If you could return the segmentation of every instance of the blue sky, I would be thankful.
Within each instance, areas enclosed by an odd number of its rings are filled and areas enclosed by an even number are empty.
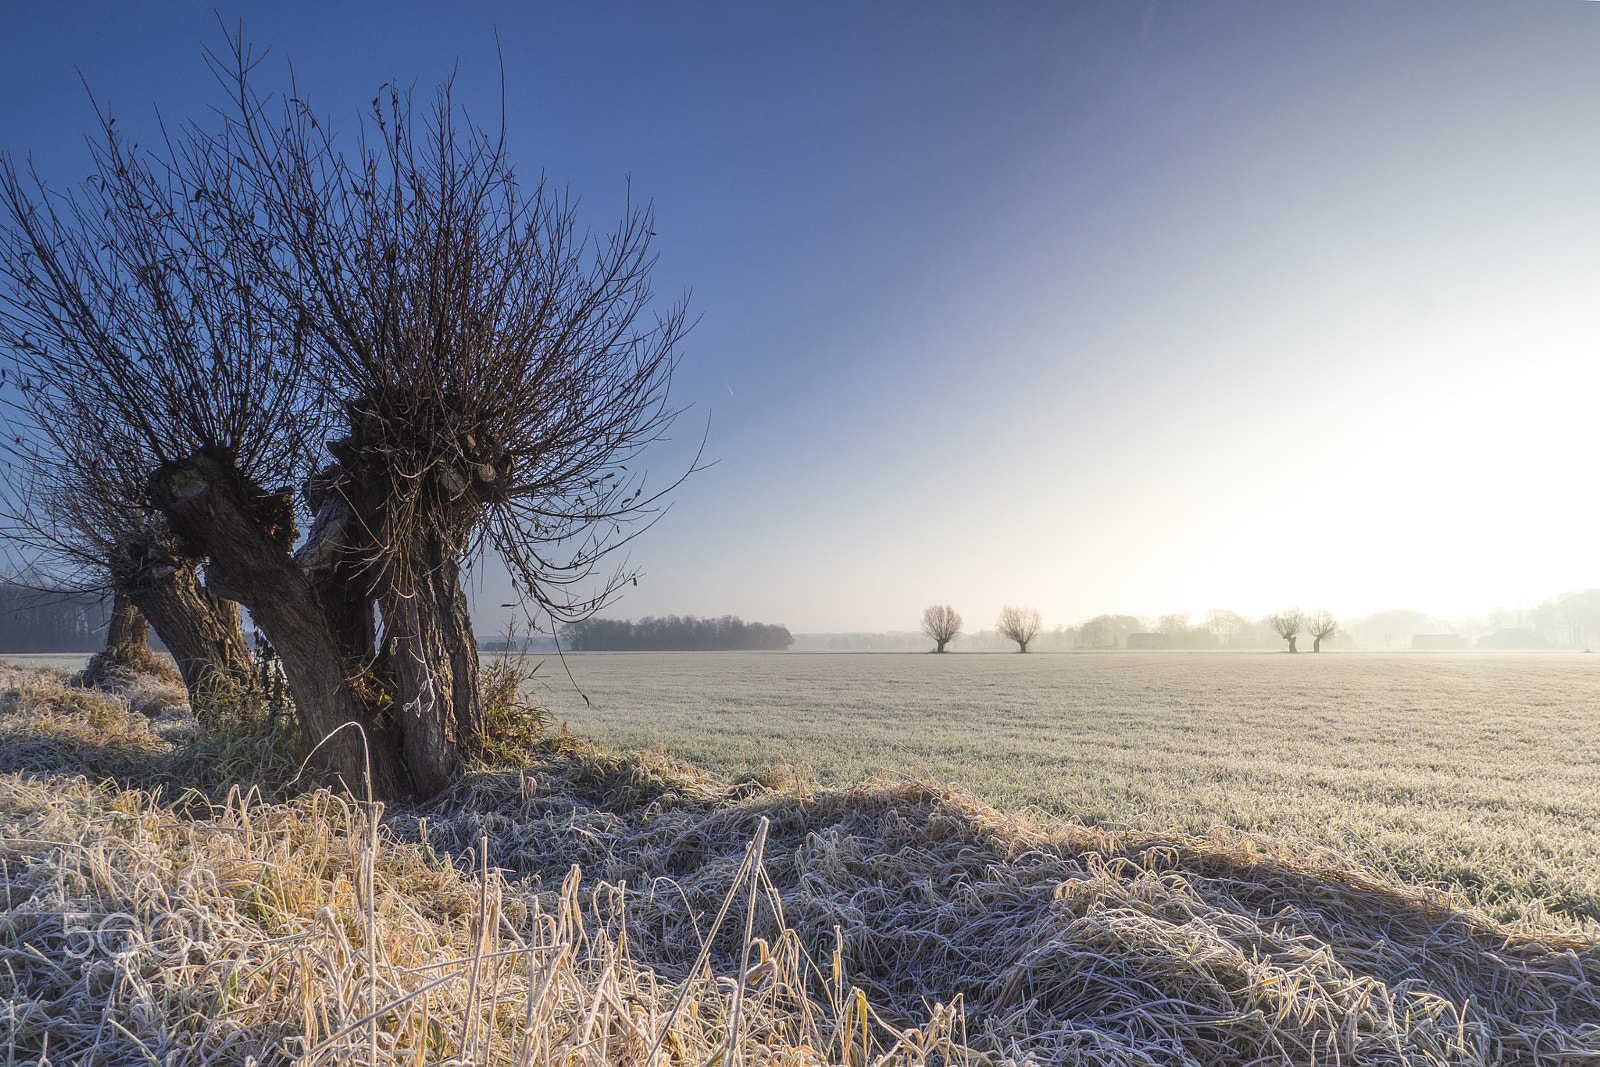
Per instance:
[[[481,123],[499,114],[496,30],[505,59],[510,155],[525,177],[541,171],[582,197],[584,219],[600,230],[620,216],[627,187],[657,205],[657,293],[665,303],[690,290],[697,315],[674,390],[690,411],[651,467],[670,477],[709,426],[710,469],[693,477],[631,555],[645,576],[609,614],[730,613],[804,630],[913,628],[924,605],[950,601],[977,629],[1009,602],[1037,605],[1051,626],[1101,613],[1326,606],[1345,616],[1403,604],[1443,614],[1533,603],[1566,588],[1597,584],[1594,407],[1600,359],[1600,5],[1572,2],[1437,3],[764,4],[222,4],[214,10],[270,52],[258,84],[282,87],[292,61],[302,94],[346,129],[384,81],[430,88],[454,68],[457,97]],[[123,127],[153,133],[155,106],[170,120],[200,116],[221,97],[201,58],[222,36],[207,3],[11,5],[0,16],[0,145],[64,186],[88,173],[82,137],[95,121],[80,76]],[[503,591],[483,568],[479,629],[489,633]]]

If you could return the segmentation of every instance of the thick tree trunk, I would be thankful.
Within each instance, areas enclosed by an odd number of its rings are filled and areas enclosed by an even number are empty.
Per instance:
[[[459,769],[465,751],[481,732],[477,651],[467,602],[460,580],[461,537],[445,532],[467,526],[471,508],[419,522],[422,532],[395,532],[384,476],[370,472],[352,473],[336,464],[314,479],[310,492],[316,513],[314,528],[296,559],[325,585],[324,600],[351,641],[372,645],[374,603],[382,620],[382,645],[369,657],[374,683],[391,685],[402,758],[419,794],[430,795],[445,788]]]
[[[403,576],[391,571],[377,595],[384,622],[384,649],[397,689],[396,701],[402,735],[404,760],[420,793],[429,794],[442,790],[459,768],[463,753],[482,731],[482,714],[478,692],[478,656],[466,597],[461,587],[459,553],[446,538],[436,535],[419,539],[405,558],[409,566]]]
[[[129,593],[154,627],[174,659],[190,695],[191,704],[201,715],[219,700],[248,699],[258,688],[253,659],[241,631],[238,605],[217,597],[202,583],[194,565],[182,565],[166,573],[156,572],[135,583]]]
[[[173,657],[196,710],[202,712],[219,699],[248,698],[257,688],[253,660],[241,632],[238,605],[212,595],[199,580],[195,562],[175,555],[169,546],[153,534],[121,544],[108,559],[117,603],[130,605],[142,622],[152,625]],[[144,634],[138,634],[137,647],[145,649]]]
[[[937,646],[935,650],[936,653],[941,653],[945,652],[945,648],[948,640],[942,639],[937,639]]]
[[[124,648],[132,650],[135,654],[148,651],[148,638],[149,624],[145,615],[122,592],[116,591],[114,595],[112,612],[108,627],[106,650],[114,653]]]
[[[327,608],[312,577],[288,553],[295,537],[288,507],[247,483],[226,460],[201,454],[159,468],[151,479],[152,498],[187,546],[208,559],[208,574],[213,590],[244,605],[279,654],[304,732],[323,763],[354,794],[360,796],[368,767],[373,796],[390,800],[411,796],[413,785],[400,758],[397,731],[371,714],[348,685],[345,659]],[[351,723],[359,724],[367,737],[364,742]]]
[[[121,671],[149,671],[155,658],[148,646],[148,621],[133,602],[114,582],[112,610],[108,626],[105,647],[91,658],[82,675],[82,684],[101,687]]]
[[[1288,651],[1291,653],[1296,653],[1297,651],[1296,645],[1297,637],[1296,635],[1291,635],[1286,638],[1289,646]]]

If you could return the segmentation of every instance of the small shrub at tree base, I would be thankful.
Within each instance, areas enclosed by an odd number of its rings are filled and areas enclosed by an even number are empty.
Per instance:
[[[551,712],[529,700],[526,687],[535,678],[540,665],[535,663],[530,666],[524,657],[513,655],[492,662],[481,668],[479,682],[484,724],[482,733],[471,748],[470,755],[478,762],[488,766],[516,766],[524,763],[547,739],[555,720]]]

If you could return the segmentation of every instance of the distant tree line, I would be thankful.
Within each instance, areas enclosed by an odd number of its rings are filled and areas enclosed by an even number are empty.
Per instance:
[[[1206,649],[1213,648],[1252,649],[1282,647],[1286,641],[1290,651],[1297,651],[1295,640],[1303,633],[1311,638],[1314,651],[1320,651],[1332,640],[1343,640],[1348,647],[1349,639],[1331,613],[1322,608],[1308,614],[1294,608],[1261,619],[1249,618],[1227,610],[1209,610],[1202,621],[1195,621],[1191,613],[1176,613],[1154,617],[1107,613],[1071,626],[1058,625],[1046,630],[1037,609],[1005,606],[994,629],[961,634],[961,617],[948,605],[932,605],[923,614],[921,636],[935,642],[935,652],[954,646],[971,651],[995,651],[1007,648],[1056,651],[1137,648]],[[861,648],[882,646],[865,640],[875,635],[855,635]]]
[[[995,629],[959,633],[960,617],[950,605],[934,605],[924,612],[920,634],[850,634],[852,648],[912,647],[919,637],[935,642],[935,650],[997,651],[1012,647],[1053,651],[1137,648],[1202,649],[1284,649],[1304,652],[1303,639],[1314,653],[1329,648],[1410,649],[1417,638],[1459,637],[1470,645],[1491,648],[1600,648],[1600,589],[1574,589],[1532,607],[1496,608],[1483,617],[1436,618],[1417,610],[1397,608],[1340,620],[1324,607],[1308,611],[1293,606],[1258,619],[1223,609],[1209,610],[1199,620],[1189,613],[1146,616],[1106,613],[1073,625],[1044,629],[1030,609],[1005,608]],[[1025,619],[1029,625],[1016,633],[1018,619]],[[885,645],[885,637],[894,637],[899,644]]]
[[[0,583],[0,653],[41,653],[97,651],[104,642],[104,634],[109,615],[108,607],[101,598],[86,594],[51,594],[8,583]]]
[[[1600,589],[1571,589],[1531,607],[1496,607],[1485,615],[1440,619],[1412,609],[1397,608],[1350,620],[1345,626],[1360,647],[1408,649],[1417,635],[1454,634],[1476,643],[1489,639],[1484,647],[1600,648]],[[1513,639],[1508,645],[1498,639],[1508,635]]]
[[[637,622],[594,618],[568,625],[562,629],[562,643],[573,651],[751,651],[788,649],[795,640],[786,626],[748,622],[731,615],[714,618],[670,615],[663,617],[646,616]]]

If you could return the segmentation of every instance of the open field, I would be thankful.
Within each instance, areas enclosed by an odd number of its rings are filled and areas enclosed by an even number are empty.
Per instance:
[[[650,753],[615,754],[558,733],[526,749],[513,767],[472,771],[426,805],[389,811],[298,783],[270,720],[225,719],[197,731],[157,678],[118,679],[111,692],[77,689],[63,671],[0,664],[0,907],[0,1062],[127,1064],[480,1064],[615,1067],[741,1063],[749,1067],[1006,1067],[1135,1064],[1566,1064],[1600,1062],[1600,932],[1564,930],[1533,913],[1504,926],[1450,898],[1324,851],[1224,829],[1201,835],[1108,828],[996,810],[961,792],[909,781],[830,790],[770,766],[731,784]]]
[[[1580,925],[1600,919],[1600,657],[1577,654],[1286,654],[1169,652],[1008,655],[824,654],[576,654],[567,662],[592,704],[576,694],[552,657],[539,696],[579,734],[625,750],[660,745],[672,757],[729,776],[782,759],[812,772],[824,786],[906,776],[960,785],[1005,811],[1032,804],[1057,817],[1201,833],[1218,824],[1329,847],[1403,879],[1454,890],[1503,920],[1547,908],[1558,921]]]

